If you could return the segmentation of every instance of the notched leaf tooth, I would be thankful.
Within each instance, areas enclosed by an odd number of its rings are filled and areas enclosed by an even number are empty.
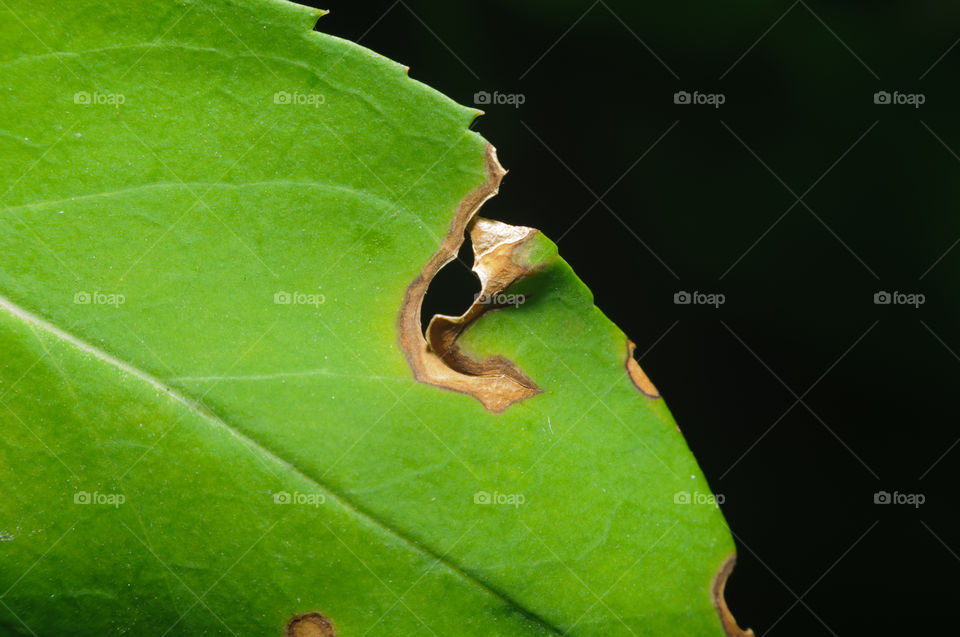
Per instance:
[[[626,370],[632,381],[639,391],[648,397],[654,399],[660,398],[660,393],[638,363],[634,357],[636,344],[627,338],[627,354],[625,364]]]
[[[521,248],[538,232],[533,229],[511,225],[476,217],[476,213],[485,201],[496,194],[505,171],[499,163],[494,148],[488,145],[487,156],[487,181],[469,195],[459,206],[453,222],[439,249],[425,265],[421,274],[408,288],[398,322],[401,344],[417,380],[474,396],[490,411],[499,413],[515,402],[539,394],[542,390],[511,361],[499,356],[477,361],[460,352],[455,341],[466,327],[492,307],[486,300],[494,297],[532,270],[522,259]],[[454,259],[467,228],[470,232],[475,256],[473,268],[482,282],[482,295],[459,317],[435,316],[428,327],[426,339],[420,329],[420,314],[423,299],[430,282],[442,266]]]
[[[735,565],[736,555],[731,553],[725,560],[715,576],[712,588],[712,595],[713,603],[727,637],[754,637],[754,632],[750,629],[742,630],[728,608],[724,597],[725,585]]]

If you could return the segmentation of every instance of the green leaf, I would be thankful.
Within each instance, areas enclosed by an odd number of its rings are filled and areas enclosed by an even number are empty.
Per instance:
[[[357,45],[310,30],[322,12],[274,0],[101,1],[4,0],[0,5],[0,402],[0,628],[6,634],[65,635],[542,635],[739,635],[721,599],[735,549],[720,512],[666,406],[633,360],[628,338],[593,306],[591,294],[539,232],[478,219],[475,210],[496,191],[503,173],[483,138],[467,128],[477,113],[408,78],[404,68]],[[420,301],[436,271],[455,254],[466,230],[472,233],[485,294],[506,305],[477,304],[462,318],[434,318],[427,345],[419,326]]]

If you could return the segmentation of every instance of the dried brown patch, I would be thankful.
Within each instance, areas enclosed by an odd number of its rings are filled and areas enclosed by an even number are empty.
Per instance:
[[[438,250],[429,260],[418,277],[408,287],[398,320],[400,342],[417,380],[474,396],[490,411],[500,413],[513,403],[542,392],[512,361],[499,356],[477,361],[463,354],[456,345],[456,340],[465,327],[490,308],[476,301],[461,317],[436,316],[432,320],[425,339],[420,327],[420,315],[422,302],[430,283],[440,268],[455,258],[466,230],[470,228],[475,256],[474,270],[481,278],[484,294],[495,295],[529,272],[525,267],[514,260],[515,250],[537,233],[532,229],[512,226],[475,217],[484,202],[496,194],[505,171],[497,160],[495,149],[487,145],[487,181],[468,195],[459,205],[452,223]]]
[[[728,608],[724,598],[725,584],[735,565],[736,555],[732,553],[723,563],[715,576],[712,587],[712,597],[714,606],[717,612],[724,630],[728,637],[754,637],[754,633],[751,629],[741,630]]]
[[[660,393],[648,377],[634,358],[635,344],[629,339],[627,339],[627,355],[625,365],[627,372],[636,388],[647,396],[654,399],[660,398]]]
[[[285,637],[336,637],[336,632],[332,623],[328,618],[318,612],[313,612],[293,617],[287,624],[285,633]]]

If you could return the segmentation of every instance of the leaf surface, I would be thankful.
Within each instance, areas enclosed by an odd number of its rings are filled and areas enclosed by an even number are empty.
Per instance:
[[[0,319],[0,624],[7,634],[306,635],[721,635],[738,631],[719,600],[735,547],[708,487],[664,403],[633,361],[629,339],[594,306],[591,295],[541,233],[477,219],[477,207],[496,191],[502,172],[486,142],[468,128],[477,113],[408,78],[405,68],[352,43],[310,30],[321,12],[273,0],[69,2],[8,0],[0,5]],[[434,272],[455,253],[465,230],[489,250],[475,264],[489,291],[524,301],[433,322],[428,345],[419,331],[419,302]]]

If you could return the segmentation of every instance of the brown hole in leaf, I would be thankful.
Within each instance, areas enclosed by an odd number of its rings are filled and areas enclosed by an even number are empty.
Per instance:
[[[285,633],[285,637],[336,637],[336,632],[331,621],[323,615],[317,612],[313,612],[293,617],[287,624]]]
[[[660,393],[644,372],[634,357],[635,349],[635,344],[629,339],[627,339],[627,355],[625,364],[627,372],[633,383],[642,394],[654,399],[660,398]]]
[[[466,232],[455,259],[444,265],[431,280],[421,306],[421,327],[425,336],[430,322],[435,315],[460,315],[468,309],[481,291],[479,281],[472,269],[473,263],[473,250],[470,233]]]
[[[477,212],[484,202],[496,194],[505,171],[497,160],[495,149],[487,145],[487,181],[468,195],[458,207],[452,223],[439,248],[425,265],[420,274],[408,287],[398,320],[400,342],[417,381],[468,394],[479,400],[490,411],[499,413],[514,403],[540,393],[540,388],[511,361],[499,356],[477,361],[463,354],[456,345],[456,340],[465,327],[489,309],[489,305],[476,301],[460,317],[434,316],[425,335],[421,330],[421,310],[424,297],[431,281],[438,271],[455,257],[465,233],[469,229],[475,256],[473,269],[481,279],[482,293],[492,297],[529,272],[526,268],[511,258],[516,249],[536,234],[535,230],[501,223],[476,217]]]
[[[720,567],[714,578],[712,586],[712,595],[713,603],[727,637],[754,637],[754,632],[750,629],[744,630],[740,628],[727,606],[724,596],[726,582],[735,565],[736,555],[731,553]]]

